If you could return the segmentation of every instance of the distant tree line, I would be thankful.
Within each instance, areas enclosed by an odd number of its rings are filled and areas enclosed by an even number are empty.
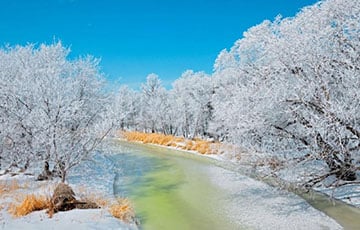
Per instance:
[[[201,72],[187,71],[173,83],[172,89],[165,91],[157,75],[150,74],[139,93],[123,86],[118,93],[116,104],[122,128],[148,132],[158,132],[192,138],[196,137],[211,138],[244,147],[253,154],[253,158],[267,159],[273,163],[273,168],[279,172],[281,168],[302,168],[298,175],[305,186],[312,187],[322,183],[328,186],[338,186],[350,183],[359,183],[360,152],[360,2],[348,0],[327,0],[305,8],[293,18],[284,18],[278,17],[272,22],[267,20],[245,32],[243,38],[239,39],[230,50],[221,51],[214,65],[214,71],[211,76]]]
[[[173,83],[172,89],[166,91],[157,75],[150,74],[139,92],[123,85],[114,96],[105,89],[103,77],[98,67],[98,60],[88,57],[68,60],[69,50],[57,43],[51,45],[6,47],[0,50],[0,170],[10,171],[14,168],[24,170],[41,164],[43,169],[41,176],[45,179],[58,173],[64,181],[68,171],[90,155],[112,128],[164,133],[189,138],[210,138],[245,148],[254,161],[265,159],[272,164],[275,175],[280,174],[283,169],[298,169],[297,176],[304,186],[312,187],[321,184],[334,187],[352,183],[359,183],[360,153],[360,2],[351,0],[326,0],[303,9],[293,18],[277,18],[272,22],[267,20],[245,32],[243,38],[239,39],[230,50],[221,51],[214,64],[214,72],[210,75],[189,70]]]

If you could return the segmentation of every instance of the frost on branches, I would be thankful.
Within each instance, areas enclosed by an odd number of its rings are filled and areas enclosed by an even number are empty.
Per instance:
[[[69,50],[63,47],[60,42],[52,45],[41,45],[37,48],[32,45],[11,47],[0,50],[0,163],[1,170],[25,170],[31,167],[38,167],[40,161],[44,171],[39,178],[46,179],[56,174],[65,180],[67,171],[87,157],[111,129],[112,124],[104,120],[108,110],[109,98],[104,94],[102,77],[98,70],[98,61],[90,57],[68,61],[67,57]]]
[[[360,152],[360,35],[360,2],[349,0],[327,0],[305,8],[293,18],[285,18],[277,17],[273,22],[266,21],[249,29],[244,35],[229,51],[223,49],[215,62],[213,75],[209,76],[201,72],[186,71],[173,85],[173,89],[165,91],[156,75],[149,76],[140,93],[122,89],[118,95],[129,98],[129,111],[124,103],[119,108],[118,114],[126,114],[122,127],[143,131],[168,133],[191,138],[199,136],[203,138],[211,138],[248,148],[250,155],[249,159],[259,165],[268,164],[276,175],[296,180],[303,186],[310,187],[321,185],[335,187],[351,183],[359,183]]]
[[[278,168],[302,164],[304,170],[301,175],[303,185],[313,187],[324,181],[326,186],[338,186],[350,183],[359,183],[360,155],[360,103],[359,99],[360,77],[360,61],[359,57],[360,47],[360,5],[359,1],[335,0],[328,0],[303,9],[296,17],[287,19],[277,18],[274,22],[266,21],[248,30],[229,52],[223,51],[216,60],[214,77],[218,83],[215,111],[216,123],[222,129],[226,126],[228,140],[258,152],[270,154],[269,159],[276,159]],[[311,166],[315,170],[308,170]]]

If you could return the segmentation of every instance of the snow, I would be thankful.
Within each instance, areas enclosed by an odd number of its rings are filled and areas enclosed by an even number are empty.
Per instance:
[[[20,218],[14,218],[10,216],[7,212],[1,211],[1,224],[0,229],[34,229],[39,230],[43,229],[50,230],[77,229],[77,230],[88,229],[122,229],[126,230],[135,229],[133,227],[121,222],[112,216],[105,210],[100,209],[78,210],[77,209],[69,211],[56,213],[53,218],[49,218],[45,211],[40,211],[34,212],[24,217]]]
[[[49,218],[45,210],[33,212],[23,217],[16,218],[7,212],[7,205],[15,200],[16,200],[17,195],[30,194],[49,194],[49,193],[57,182],[34,182],[34,178],[32,177],[20,175],[12,178],[8,176],[1,176],[0,180],[10,182],[15,179],[22,186],[26,185],[25,188],[21,188],[17,191],[0,196],[0,202],[4,208],[0,212],[0,229],[55,229],[114,229],[137,229],[135,226],[126,224],[113,217],[106,209],[95,209],[81,210],[77,209],[65,212],[59,212],[54,214],[53,218]],[[29,184],[28,188],[26,184]]]
[[[251,229],[275,229],[280,230],[295,229],[299,230],[304,229],[310,229],[314,230],[319,229],[342,229],[342,227],[334,220],[311,206],[303,199],[291,193],[283,191],[235,172],[217,167],[212,167],[207,170],[209,177],[214,185],[219,187],[223,190],[223,194],[228,201],[227,205],[228,209],[224,210],[224,215],[229,217],[235,221],[246,225]]]
[[[75,229],[79,230],[84,229],[112,229],[135,230],[139,228],[134,224],[127,224],[112,216],[107,209],[93,209],[81,210],[77,209],[69,211],[55,213],[53,218],[49,218],[45,210],[41,211],[33,212],[23,217],[16,218],[7,212],[7,205],[15,200],[17,196],[22,196],[25,194],[42,194],[47,195],[51,194],[58,181],[46,181],[40,182],[35,180],[34,176],[27,176],[22,174],[15,176],[7,175],[0,176],[0,181],[10,183],[15,180],[20,185],[19,189],[13,192],[0,195],[0,229],[41,229],[52,230]],[[69,183],[77,196],[81,190],[85,189],[97,194],[101,194],[106,198],[113,199],[113,183],[114,175],[111,161],[101,154],[96,154],[94,160],[85,162],[74,169],[71,173],[69,179]]]
[[[311,206],[303,199],[291,193],[283,191],[245,176],[235,171],[226,169],[219,167],[205,167],[207,176],[216,187],[222,190],[222,199],[227,201],[226,208],[222,214],[231,220],[237,222],[241,225],[254,229],[315,229],[342,229],[342,227],[334,220]],[[111,216],[109,212],[104,209],[82,210],[75,210],[57,213],[50,219],[44,211],[34,212],[24,217],[18,218],[12,217],[4,207],[0,212],[0,229],[64,229],[68,228],[75,229],[139,229],[134,224],[130,225],[122,222]],[[97,154],[92,161],[85,162],[73,171],[69,180],[75,191],[83,186],[88,187],[96,188],[106,196],[111,196],[115,169],[113,164],[105,155]],[[25,188],[18,189],[23,193],[27,193],[46,194],[57,182],[34,182],[34,177],[20,175],[13,177],[6,175],[0,176],[0,181],[10,181],[16,179],[20,185],[26,185]],[[13,199],[10,195],[1,195],[0,200],[2,206]],[[84,175],[85,169],[87,173],[91,172],[91,178]]]
[[[345,185],[335,189],[331,188],[326,188],[322,187],[318,188],[315,188],[315,190],[326,194],[331,197],[332,196],[335,198],[358,208],[360,208],[360,188],[359,184],[348,184],[350,185]]]
[[[333,176],[328,178],[323,183],[318,186],[313,188],[316,191],[327,195],[335,199],[358,208],[360,208],[360,188],[359,184],[353,184],[343,185],[339,187],[335,188],[334,186],[330,187],[326,186],[328,180],[329,180],[328,184],[331,184],[335,179]],[[305,174],[309,172],[314,172],[318,171],[322,169],[322,167],[319,167],[318,162],[310,162],[307,164],[301,164],[295,165],[291,168],[280,169],[277,173],[279,179],[288,182],[296,184],[302,183],[303,179],[299,175]],[[263,167],[257,171],[263,175],[267,175],[271,173],[271,169]],[[357,176],[360,178],[360,175]]]

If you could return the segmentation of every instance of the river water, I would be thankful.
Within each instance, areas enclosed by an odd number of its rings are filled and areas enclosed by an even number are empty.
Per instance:
[[[278,229],[341,229],[340,225],[323,213],[318,211],[296,195],[282,191],[223,167],[217,166],[214,160],[179,151],[165,149],[160,147],[129,143],[120,141],[115,146],[116,151],[111,157],[117,169],[117,175],[115,179],[114,188],[115,195],[130,198],[134,203],[136,212],[141,222],[141,229],[147,230],[158,229],[169,229],[173,230],[182,229],[195,230],[208,229]]]

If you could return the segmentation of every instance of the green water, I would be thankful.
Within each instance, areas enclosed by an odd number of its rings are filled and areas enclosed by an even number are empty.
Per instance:
[[[317,193],[311,194],[302,194],[302,197],[307,200],[307,202],[317,209],[320,210],[329,216],[337,220],[338,223],[346,229],[352,230],[356,230],[360,229],[360,209],[350,206],[339,201],[332,201],[327,197],[321,194]]]
[[[122,143],[121,146],[123,154],[116,155],[117,160],[126,167],[124,174],[117,179],[119,185],[115,185],[117,194],[130,197],[135,205],[136,212],[140,219],[142,229],[148,230],[163,229],[181,230],[188,229],[244,229],[244,227],[237,225],[224,217],[220,211],[227,207],[221,207],[221,201],[213,198],[217,197],[221,197],[221,192],[207,180],[207,176],[203,172],[205,168],[211,166],[209,160],[186,154],[177,151],[173,154],[169,154],[169,149],[165,151],[157,147],[152,148],[148,146],[145,148],[139,145],[130,144],[131,154],[126,153],[126,143]],[[144,151],[146,151],[146,156],[144,156]]]
[[[239,224],[222,212],[227,209],[226,205],[229,201],[221,189],[212,183],[207,172],[218,163],[214,160],[183,152],[152,146],[123,142],[119,142],[115,147],[116,151],[112,159],[120,170],[114,184],[114,191],[116,195],[129,197],[133,202],[141,224],[141,229],[148,230],[157,230],[168,229],[175,230],[194,229],[199,230],[206,229],[246,229],[246,227]],[[333,218],[346,229],[360,229],[360,214],[359,209],[337,202],[336,207],[322,195],[311,196],[303,195],[306,200],[313,206]]]

